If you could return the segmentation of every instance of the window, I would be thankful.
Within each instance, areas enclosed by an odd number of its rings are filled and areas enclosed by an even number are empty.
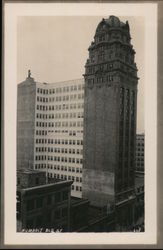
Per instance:
[[[39,178],[37,176],[35,180],[36,185],[39,185]]]
[[[79,173],[79,168],[76,168],[76,173]]]
[[[30,199],[32,200],[28,200],[27,203],[27,210],[29,211],[34,209],[34,199]]]
[[[76,177],[76,182],[79,182],[79,177]]]
[[[49,206],[52,202],[52,196],[50,194],[47,198],[47,203]]]
[[[68,198],[68,191],[63,191],[63,200],[67,200]]]
[[[61,193],[60,192],[56,193],[55,199],[56,197],[56,202],[60,202],[61,200]]]
[[[62,211],[62,217],[66,217],[68,215],[68,211],[67,207],[65,208],[63,208]]]
[[[44,198],[40,197],[38,198],[37,198],[36,202],[36,206],[37,208],[41,208],[43,204],[43,199]]]
[[[60,219],[60,212],[61,212],[58,208],[55,212],[55,217],[56,219]]]
[[[108,81],[113,81],[113,76],[111,75],[110,74],[107,78]]]
[[[18,178],[18,185],[20,185],[20,178]]]

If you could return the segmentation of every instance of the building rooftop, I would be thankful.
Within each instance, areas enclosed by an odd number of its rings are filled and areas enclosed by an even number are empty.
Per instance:
[[[126,25],[126,24],[120,21],[118,17],[111,15],[111,17],[110,15],[108,19],[105,19],[106,23],[113,27],[122,27]]]
[[[77,205],[82,203],[83,202],[90,202],[86,199],[80,198],[72,196],[71,197],[71,204],[73,205]]]
[[[63,85],[64,86],[68,86],[72,84],[77,84],[84,83],[84,79],[83,77],[75,79],[66,80],[57,82],[41,82],[35,81],[33,77],[31,77],[31,73],[29,69],[28,72],[28,74],[25,80],[23,80],[25,81],[18,83],[22,85],[26,84],[30,84],[35,83],[41,86],[43,86],[47,87],[47,89],[50,87],[59,87]]]
[[[17,190],[35,190],[46,187],[51,187],[55,185],[56,187],[56,188],[61,185],[62,186],[66,185],[70,185],[74,182],[61,179],[54,178],[50,178],[46,179],[46,173],[47,172],[43,171],[28,169],[20,169],[18,170],[17,171],[17,176],[18,180],[17,185]],[[37,178],[37,183],[36,181]]]
[[[105,19],[103,18],[101,22],[99,23],[97,27],[96,32],[103,30],[109,30],[111,28],[118,29],[120,28],[127,32],[129,35],[129,25],[127,20],[125,23],[121,21],[120,20],[118,17],[112,15],[110,16],[109,17]]]
[[[43,172],[36,170],[23,168],[22,169],[18,169],[17,172],[18,173],[31,174],[36,174],[43,173]]]

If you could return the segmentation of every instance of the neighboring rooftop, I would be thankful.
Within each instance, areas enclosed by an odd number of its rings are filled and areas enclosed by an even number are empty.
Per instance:
[[[31,169],[21,168],[23,169],[19,169],[18,168],[17,173],[32,174],[39,174],[40,172],[40,171]],[[43,172],[41,172],[41,173],[42,173]]]
[[[57,188],[58,185],[66,185],[71,183],[72,185],[72,181],[68,181],[60,179],[52,178],[46,178],[46,173],[45,171],[41,171],[29,169],[21,169],[17,170],[17,189],[37,189],[38,187],[49,186],[49,187],[55,184]]]
[[[88,200],[86,199],[76,197],[72,196],[71,197],[71,204],[74,205],[78,205],[80,203],[81,204],[83,202],[88,202]]]

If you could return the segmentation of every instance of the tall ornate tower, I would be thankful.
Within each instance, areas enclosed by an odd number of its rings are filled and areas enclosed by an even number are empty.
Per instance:
[[[136,123],[137,91],[137,85],[138,81],[137,72],[137,68],[134,59],[135,52],[131,43],[130,30],[128,22],[124,23],[114,16],[111,16],[107,19],[103,19],[97,27],[94,39],[89,48],[89,58],[86,63],[85,68],[85,92],[84,115],[84,146],[83,181],[83,197],[89,199],[91,204],[97,206],[110,208],[128,204],[134,199],[134,179],[135,157]]]

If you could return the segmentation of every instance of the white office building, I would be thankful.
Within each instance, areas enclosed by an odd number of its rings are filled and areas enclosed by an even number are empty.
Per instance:
[[[73,180],[72,191],[72,196],[81,197],[82,191],[82,174],[83,152],[83,127],[84,83],[84,79],[80,79],[54,83],[40,83],[35,81],[31,76],[30,71],[29,70],[27,79],[18,85],[18,100],[17,107],[18,111],[17,116],[17,164],[18,168],[31,168],[42,171],[46,171],[48,177],[69,180]]]

